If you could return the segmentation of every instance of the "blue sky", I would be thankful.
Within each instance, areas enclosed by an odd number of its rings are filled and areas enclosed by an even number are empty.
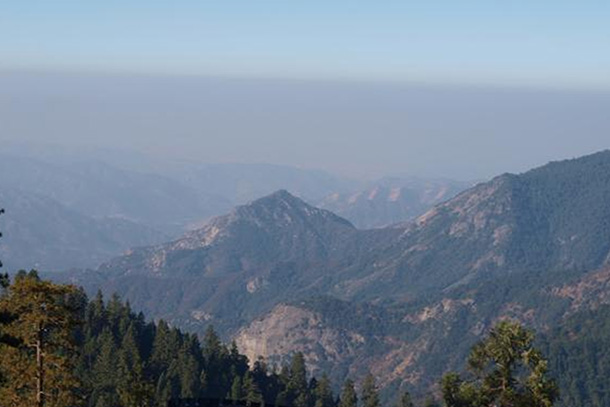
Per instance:
[[[520,1],[457,1],[453,0],[401,1],[346,1],[182,0],[164,1],[142,0],[71,1],[53,0],[0,0],[0,70],[121,72],[308,79],[335,79],[440,83],[488,84],[552,87],[610,89],[610,1]]]

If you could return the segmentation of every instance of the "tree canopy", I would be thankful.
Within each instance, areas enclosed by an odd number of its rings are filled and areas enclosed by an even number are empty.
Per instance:
[[[547,377],[547,362],[538,350],[533,347],[534,333],[515,322],[503,321],[495,326],[486,338],[473,347],[468,362],[471,380],[463,379],[458,373],[450,373],[444,376],[441,383],[443,398],[448,407],[551,407],[558,397],[557,385]]]

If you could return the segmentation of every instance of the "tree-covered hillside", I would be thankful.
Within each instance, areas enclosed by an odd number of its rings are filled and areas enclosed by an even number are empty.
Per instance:
[[[607,379],[610,375],[610,322],[610,306],[605,305],[598,309],[579,312],[573,315],[561,326],[555,327],[542,337],[541,341],[544,351],[549,357],[549,366],[553,375],[557,377],[561,390],[561,397],[559,405],[565,407],[577,406],[590,407],[602,407],[610,405],[610,390]]]

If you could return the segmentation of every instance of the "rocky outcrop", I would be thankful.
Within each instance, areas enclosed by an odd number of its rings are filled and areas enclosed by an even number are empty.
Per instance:
[[[335,328],[326,324],[322,315],[293,305],[280,304],[262,318],[255,320],[246,327],[240,330],[234,338],[241,352],[247,356],[251,362],[262,356],[269,362],[279,365],[286,363],[294,352],[302,352],[305,356],[309,369],[314,372],[321,371],[329,365],[344,365],[346,360],[353,359],[364,347],[366,339],[358,332]]]

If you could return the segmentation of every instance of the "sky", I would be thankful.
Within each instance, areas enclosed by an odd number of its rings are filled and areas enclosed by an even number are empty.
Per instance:
[[[322,169],[344,175],[367,178],[398,174],[466,179],[486,178],[504,172],[520,172],[553,160],[575,157],[610,147],[610,1],[470,1],[360,1],[114,0],[96,1],[0,0],[0,139],[132,150],[154,155],[207,162],[260,162]]]
[[[305,79],[336,79],[543,86],[578,88],[610,88],[610,53],[606,51],[610,40],[610,2],[603,0],[515,0],[507,1],[439,0],[419,1],[397,0],[310,0],[306,1],[232,0],[114,0],[96,1],[0,0],[0,69],[9,70],[19,69],[178,74]]]

